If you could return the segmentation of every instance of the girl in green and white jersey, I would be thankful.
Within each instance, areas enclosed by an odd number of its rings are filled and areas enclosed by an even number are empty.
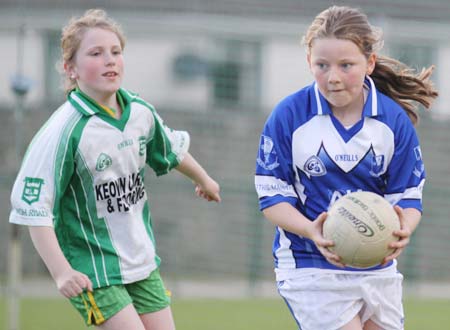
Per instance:
[[[210,201],[220,202],[219,186],[188,152],[189,136],[187,132],[172,130],[165,126],[153,107],[133,93],[121,88],[123,76],[123,59],[124,37],[119,26],[101,10],[89,10],[82,17],[71,20],[63,30],[61,43],[68,99],[44,125],[30,144],[12,191],[12,210],[9,222],[28,226],[34,245],[47,266],[61,293],[68,298],[84,317],[87,324],[96,324],[102,329],[147,329],[170,330],[175,328],[169,305],[170,301],[158,272],[160,260],[156,254],[147,197],[144,187],[144,169],[146,163],[159,175],[167,174],[173,167],[194,181],[196,194]]]

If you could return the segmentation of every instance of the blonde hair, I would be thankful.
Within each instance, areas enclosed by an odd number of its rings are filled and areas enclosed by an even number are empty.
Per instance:
[[[110,18],[109,18],[104,10],[100,9],[90,9],[85,12],[83,16],[76,18],[72,18],[62,30],[61,41],[62,62],[58,64],[60,72],[63,74],[64,80],[64,89],[66,94],[76,87],[76,81],[68,76],[64,71],[63,67],[64,63],[71,63],[74,59],[86,31],[92,28],[101,28],[115,33],[119,39],[122,50],[125,48],[125,37],[120,25]]]
[[[434,66],[424,69],[419,73],[397,60],[384,56],[378,55],[374,70],[370,76],[374,81],[378,89],[385,94],[401,105],[406,112],[413,123],[417,124],[418,120],[418,116],[416,112],[418,103],[422,104],[425,108],[429,109],[433,101],[439,94],[430,79]],[[381,49],[383,45],[382,34],[381,29],[371,26],[366,15],[357,9],[343,6],[332,6],[317,15],[308,29],[302,41],[306,46],[309,53],[314,40],[324,38],[330,38],[330,37],[352,41],[368,59],[371,54]]]

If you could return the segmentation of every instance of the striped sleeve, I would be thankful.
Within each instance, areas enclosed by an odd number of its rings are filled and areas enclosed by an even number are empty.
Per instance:
[[[155,172],[159,176],[167,173],[181,162],[188,151],[190,142],[190,135],[185,131],[173,130],[166,126],[161,118],[156,112],[153,107],[150,107],[152,114],[153,124],[148,138],[147,147],[147,157],[146,162]]]
[[[66,146],[69,142],[67,135],[80,117],[80,115],[73,111],[64,111],[64,106],[56,112],[39,131],[33,139],[28,148],[12,189],[11,198],[12,209],[9,220],[12,223],[33,226],[49,226],[53,228],[54,210],[61,193],[61,179],[65,181],[70,175],[67,171],[66,165],[72,164],[65,161],[65,154],[70,149]]]
[[[292,118],[288,117],[286,105],[283,103],[277,106],[267,120],[260,138],[260,142],[257,155],[256,164],[255,188],[259,198],[259,205],[261,210],[282,202],[287,202],[294,206],[298,201],[298,197],[294,189],[295,179],[291,169],[292,167],[292,133],[289,123],[292,123]]]

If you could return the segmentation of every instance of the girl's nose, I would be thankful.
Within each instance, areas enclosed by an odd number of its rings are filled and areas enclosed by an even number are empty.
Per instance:
[[[328,82],[331,83],[336,83],[340,82],[340,77],[336,69],[330,69],[328,77]]]
[[[115,62],[115,60],[113,54],[109,53],[105,53],[105,64],[109,66],[110,65],[114,64]]]

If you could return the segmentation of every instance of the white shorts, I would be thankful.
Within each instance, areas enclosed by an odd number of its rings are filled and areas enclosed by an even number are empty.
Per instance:
[[[402,301],[402,284],[403,276],[394,268],[388,271],[365,273],[346,272],[342,273],[319,270],[303,273],[299,276],[278,282],[278,291],[286,302],[298,325],[300,330],[337,330],[359,315],[363,324],[369,319],[375,323],[384,330],[404,330],[404,315]]]

